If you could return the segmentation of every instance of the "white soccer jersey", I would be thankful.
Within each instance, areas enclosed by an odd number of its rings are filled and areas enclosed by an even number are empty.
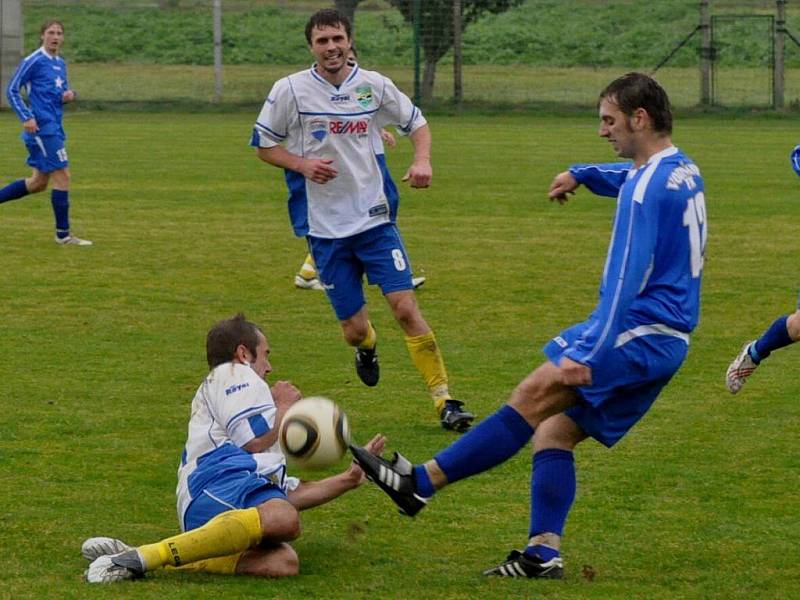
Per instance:
[[[287,181],[290,191],[290,214],[296,234],[336,239],[354,235],[390,221],[390,207],[384,191],[384,176],[376,156],[378,149],[382,150],[379,135],[381,127],[395,125],[402,134],[408,135],[427,123],[420,111],[390,80],[379,73],[362,69],[355,65],[346,80],[337,88],[317,74],[314,67],[288,76],[276,82],[263,106],[254,128],[253,145],[267,148],[282,144],[292,153],[309,158],[331,158],[339,176],[324,184],[318,184],[304,179],[299,173],[287,170]]]
[[[268,432],[274,427],[277,409],[267,383],[247,365],[229,362],[214,368],[198,389],[192,403],[187,440],[178,472],[177,501],[179,521],[183,524],[183,516],[192,499],[204,490],[214,485],[223,483],[228,475],[235,472],[248,471],[262,475],[286,491],[297,487],[299,480],[286,476],[285,458],[277,442],[265,452],[250,454],[241,448],[252,440]]]

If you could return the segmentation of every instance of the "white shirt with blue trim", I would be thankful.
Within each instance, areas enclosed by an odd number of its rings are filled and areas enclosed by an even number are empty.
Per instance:
[[[199,485],[207,485],[214,480],[216,474],[234,470],[245,470],[262,475],[286,491],[297,487],[299,480],[285,475],[286,465],[285,458],[277,442],[265,452],[250,454],[240,448],[255,438],[266,434],[274,427],[277,409],[267,383],[247,365],[229,362],[214,368],[200,386],[192,402],[187,441],[178,471],[178,513],[181,518],[189,504],[199,490],[193,489]]]
[[[289,152],[307,158],[331,158],[339,176],[323,185],[306,180],[298,173],[287,171],[287,181],[290,191],[290,214],[296,234],[336,239],[352,236],[390,221],[390,207],[384,192],[383,176],[376,155],[376,142],[382,127],[393,125],[404,135],[410,134],[427,123],[419,109],[390,80],[379,73],[362,69],[356,64],[346,79],[340,86],[334,86],[317,74],[314,67],[288,76],[276,82],[266,100],[256,122],[251,145],[268,149],[282,143]]]

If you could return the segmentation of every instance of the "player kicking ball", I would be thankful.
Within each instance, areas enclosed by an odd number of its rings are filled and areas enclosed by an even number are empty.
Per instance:
[[[513,392],[505,405],[424,464],[413,465],[398,453],[392,462],[370,454],[365,448],[350,447],[365,472],[409,517],[420,511],[434,494],[447,485],[487,470],[511,458],[533,437],[531,511],[526,548],[512,551],[502,563],[485,571],[484,575],[508,577],[562,578],[561,536],[577,490],[573,449],[590,436],[610,448],[642,417],[684,361],[688,350],[689,336],[699,319],[700,287],[707,230],[703,180],[696,165],[671,142],[672,116],[667,94],[655,80],[643,74],[629,73],[606,86],[599,98],[600,135],[608,140],[618,155],[633,162],[597,165],[579,164],[557,175],[550,186],[549,198],[561,203],[582,184],[597,194],[617,198],[616,218],[596,307],[587,320],[562,331],[543,347],[547,360],[524,379]]]

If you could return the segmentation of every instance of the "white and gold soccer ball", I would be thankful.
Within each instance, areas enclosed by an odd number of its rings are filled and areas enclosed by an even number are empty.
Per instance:
[[[280,426],[279,435],[280,446],[289,464],[300,467],[316,469],[331,466],[340,460],[346,451],[350,440],[349,424],[345,414],[336,403],[326,397],[316,396],[301,399],[291,406],[284,415]]]

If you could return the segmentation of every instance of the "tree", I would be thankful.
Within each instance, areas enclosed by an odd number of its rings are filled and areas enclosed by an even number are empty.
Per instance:
[[[355,11],[359,3],[364,0],[335,0],[335,8],[341,15],[347,17],[354,31],[355,29]]]
[[[420,35],[424,58],[424,67],[422,85],[422,100],[424,104],[432,100],[435,78],[436,66],[438,62],[453,46],[453,0],[420,0]],[[487,13],[499,14],[522,4],[526,0],[462,0],[462,33],[470,23],[473,23]],[[414,24],[415,0],[390,0],[391,5],[399,10],[407,23]]]

